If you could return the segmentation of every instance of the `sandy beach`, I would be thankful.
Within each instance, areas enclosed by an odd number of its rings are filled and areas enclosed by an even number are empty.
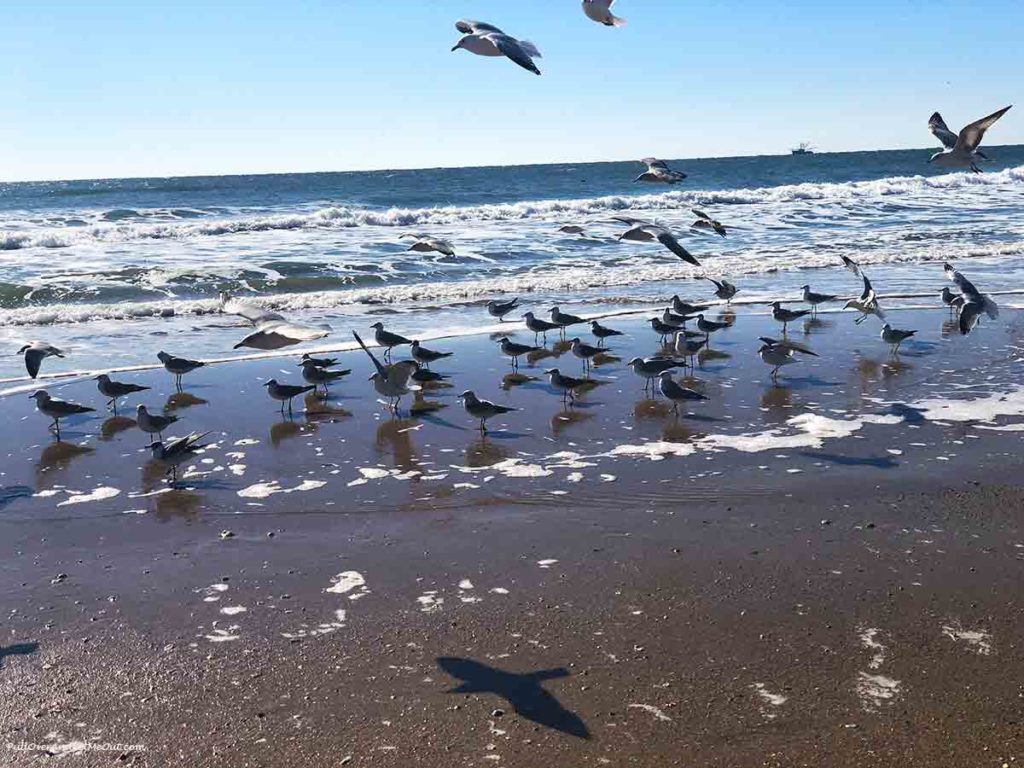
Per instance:
[[[635,354],[656,353],[659,341],[640,315],[605,319],[626,333],[594,369],[595,386],[570,408],[542,377],[549,365],[580,376],[581,363],[554,341],[513,378],[490,333],[435,341],[456,355],[436,366],[457,384],[427,391],[411,413],[390,416],[368,385],[369,361],[359,349],[340,353],[351,375],[324,400],[310,398],[287,419],[259,386],[270,376],[297,382],[297,356],[210,366],[187,376],[181,393],[162,369],[121,376],[154,387],[108,413],[65,425],[57,443],[24,391],[0,398],[0,416],[10,435],[0,516],[1,615],[0,720],[4,765],[34,765],[56,756],[70,764],[287,765],[301,759],[331,765],[801,765],[1004,764],[1019,756],[1024,737],[1015,668],[1021,661],[1019,574],[1024,555],[1020,490],[1012,480],[1024,399],[1013,377],[1021,325],[1015,312],[965,338],[952,334],[943,310],[894,311],[899,326],[921,329],[897,358],[846,313],[825,313],[790,328],[791,336],[829,353],[788,367],[775,385],[756,354],[756,336],[779,332],[762,307],[737,307],[735,328],[717,333],[689,383],[711,397],[678,417],[624,365]],[[183,417],[173,432],[210,431],[210,446],[172,489],[143,448],[149,442],[130,419],[138,401]],[[465,388],[521,410],[492,421],[485,437],[454,399]],[[50,387],[59,397],[97,405],[93,381]]]

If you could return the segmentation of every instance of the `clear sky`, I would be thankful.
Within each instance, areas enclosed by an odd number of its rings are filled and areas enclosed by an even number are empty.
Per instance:
[[[605,28],[584,18],[578,0],[201,0],[38,0],[0,2],[0,180],[370,169],[625,159],[654,155],[672,158],[778,153],[805,139],[823,151],[930,146],[925,120],[938,108],[954,129],[1009,103],[1019,104],[989,133],[988,144],[1024,143],[1024,4],[1023,0],[747,1],[619,0],[614,9],[630,21],[624,29]],[[459,36],[452,24],[460,16],[485,20],[536,44],[544,54],[539,78],[507,61],[449,51]]]

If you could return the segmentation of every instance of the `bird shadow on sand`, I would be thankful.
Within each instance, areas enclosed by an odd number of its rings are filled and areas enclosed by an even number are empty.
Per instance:
[[[29,643],[23,643],[6,646],[0,646],[0,668],[2,668],[4,663],[4,659],[10,656],[25,655],[29,655],[36,652],[40,645],[34,641]]]
[[[893,469],[899,467],[899,462],[890,457],[856,457],[824,452],[803,452],[801,455],[807,458],[830,463],[841,466],[852,467],[870,467],[878,469]]]
[[[539,725],[583,739],[590,739],[590,733],[582,719],[575,713],[563,706],[556,697],[542,687],[542,682],[569,676],[570,672],[564,668],[551,669],[522,674],[504,671],[470,659],[451,657],[439,657],[436,661],[442,671],[463,682],[447,692],[462,694],[489,693],[494,694],[506,700],[516,714]]]

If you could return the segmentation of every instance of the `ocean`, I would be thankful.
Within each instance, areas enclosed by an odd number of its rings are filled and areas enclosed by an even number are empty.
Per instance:
[[[518,295],[531,307],[545,309],[555,302],[589,311],[654,305],[676,292],[695,299],[710,297],[709,283],[693,279],[703,273],[739,284],[742,298],[795,297],[804,282],[823,292],[858,293],[856,279],[838,266],[844,254],[866,266],[880,293],[937,293],[945,283],[940,262],[950,260],[989,291],[1020,288],[1024,275],[1024,146],[990,147],[984,175],[941,173],[927,165],[928,149],[828,154],[677,160],[669,163],[690,176],[676,187],[632,183],[643,166],[634,162],[397,171],[43,182],[0,184],[0,337],[8,347],[41,338],[71,351],[64,370],[119,367],[154,362],[157,349],[195,356],[224,357],[242,334],[214,313],[221,290],[251,298],[300,322],[329,323],[335,331],[324,343],[351,340],[348,328],[363,328],[382,314],[388,326],[402,332],[466,332],[488,319],[480,307],[490,298]],[[624,227],[610,218],[617,213],[655,219],[683,233],[685,246],[701,259],[705,272],[684,265],[659,245],[617,242]],[[455,256],[412,252],[400,237],[409,231],[441,236],[455,243]],[[730,228],[727,238],[690,231],[693,206],[705,210]],[[20,358],[0,358],[0,379],[24,376]],[[564,236],[555,230],[564,223],[585,224],[591,237]]]

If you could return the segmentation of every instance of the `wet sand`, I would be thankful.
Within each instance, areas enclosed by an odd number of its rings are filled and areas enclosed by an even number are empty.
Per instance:
[[[735,328],[718,336],[692,381],[712,398],[678,420],[616,360],[595,369],[601,384],[570,409],[541,380],[501,386],[508,367],[484,336],[433,344],[453,351],[453,387],[428,394],[441,409],[393,420],[373,399],[362,352],[343,355],[353,374],[316,413],[283,420],[258,385],[270,375],[297,380],[293,358],[212,367],[190,375],[180,396],[162,371],[134,375],[156,389],[135,402],[170,403],[186,429],[213,430],[214,445],[177,488],[169,491],[158,468],[147,466],[144,436],[131,424],[102,417],[70,426],[56,444],[24,395],[0,398],[0,419],[14,439],[4,464],[0,533],[0,750],[0,765],[35,765],[54,752],[71,764],[207,765],[290,765],[303,760],[330,765],[905,765],[999,765],[1021,755],[1021,491],[1015,482],[1023,401],[1015,382],[1020,327],[1015,312],[963,339],[944,331],[941,311],[894,312],[894,323],[922,331],[898,359],[889,357],[873,325],[854,329],[850,315],[823,315],[817,327],[790,329],[821,353],[772,383],[754,352],[759,333],[778,334],[769,318],[741,313]],[[523,409],[494,424],[485,439],[452,399],[464,388]],[[630,336],[612,347],[621,359],[657,350],[657,338],[637,320],[615,320]],[[61,397],[96,405],[91,381],[55,389]],[[578,376],[581,363],[563,353],[555,364]],[[535,377],[551,358],[520,370]]]

